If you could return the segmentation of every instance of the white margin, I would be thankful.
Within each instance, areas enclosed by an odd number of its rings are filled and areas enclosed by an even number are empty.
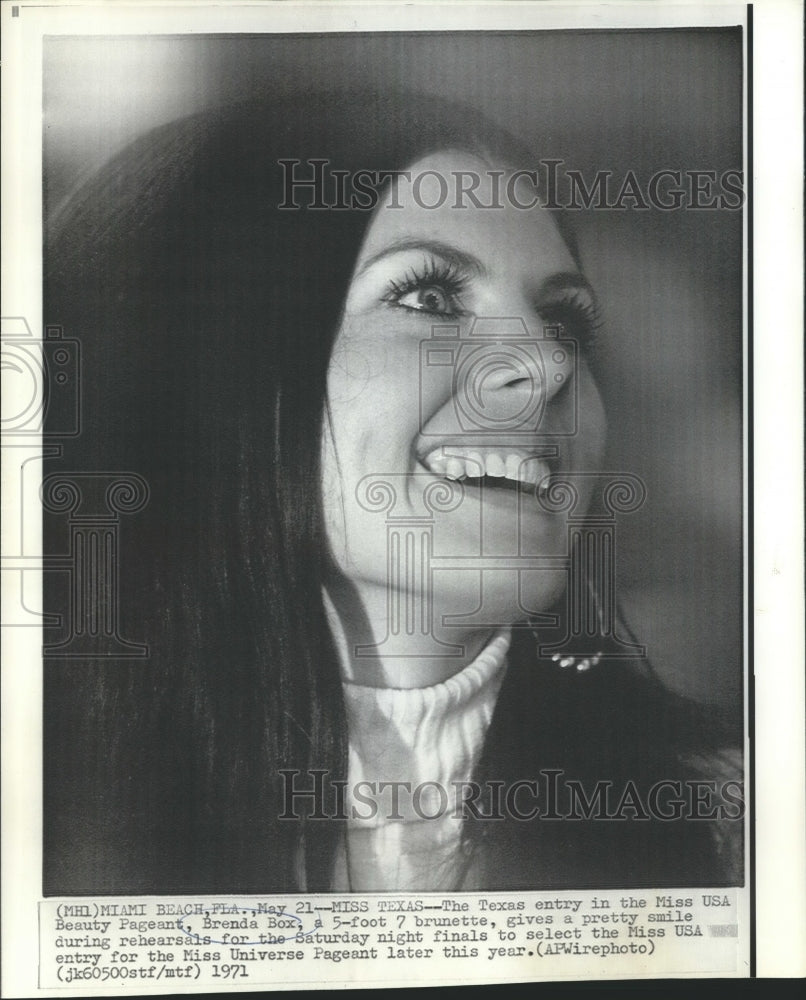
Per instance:
[[[752,612],[755,631],[755,807],[757,823],[756,894],[758,976],[806,976],[806,750],[804,746],[803,435],[803,248],[802,4],[797,0],[765,0],[754,5],[754,228],[755,305],[753,320],[755,379],[754,408],[755,591]],[[411,3],[404,5],[361,3],[220,3],[35,3],[20,0],[25,16],[12,20],[12,3],[2,3],[2,289],[3,315],[25,315],[35,332],[41,330],[41,37],[43,33],[140,33],[147,12],[153,31],[338,31],[389,29],[392,12],[398,29],[422,29],[422,8],[427,6],[429,30],[457,28],[456,9],[471,10],[474,30],[569,26],[569,17],[589,16],[590,27],[723,25],[734,4],[691,2],[669,6],[645,2],[587,5],[562,3]],[[3,747],[2,860],[3,996],[34,995],[37,933],[35,899],[39,898],[41,863],[41,806],[38,783],[19,779],[41,773],[41,633],[30,629],[3,629],[2,728]],[[19,500],[3,477],[3,521],[15,516]]]

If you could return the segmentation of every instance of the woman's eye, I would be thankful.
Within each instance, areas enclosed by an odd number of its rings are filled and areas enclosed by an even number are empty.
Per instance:
[[[450,314],[456,311],[456,304],[446,290],[438,286],[430,285],[409,291],[397,299],[397,305],[414,310],[438,314]]]
[[[467,276],[451,264],[431,259],[425,258],[421,266],[408,269],[400,280],[391,280],[383,297],[384,301],[394,307],[431,316],[454,318],[465,314],[460,298],[468,283]]]

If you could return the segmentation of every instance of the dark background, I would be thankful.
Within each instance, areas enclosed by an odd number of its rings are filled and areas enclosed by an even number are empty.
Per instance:
[[[209,105],[265,92],[291,93],[303,86],[329,87],[344,82],[382,88],[396,85],[471,103],[531,144],[538,159],[560,159],[591,181],[597,170],[612,170],[616,182],[632,169],[644,186],[656,170],[740,170],[742,166],[742,36],[738,29],[500,33],[180,36],[46,39],[44,54],[45,211],[52,213],[93,170],[145,129]],[[641,511],[621,518],[618,538],[619,594],[633,628],[668,685],[736,718],[742,698],[742,212],[721,210],[646,211],[574,212],[585,269],[601,300],[604,321],[600,377],[610,425],[607,468],[643,477],[649,497]],[[84,378],[103,377],[85,368]]]

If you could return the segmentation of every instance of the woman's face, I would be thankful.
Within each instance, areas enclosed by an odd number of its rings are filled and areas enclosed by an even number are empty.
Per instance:
[[[429,170],[418,185],[399,184],[396,199],[384,198],[371,223],[356,264],[328,373],[329,419],[324,431],[323,496],[328,536],[336,566],[359,592],[382,639],[389,590],[406,592],[410,611],[423,597],[432,602],[434,628],[448,616],[475,615],[481,625],[507,624],[552,605],[567,584],[567,514],[549,512],[539,503],[550,479],[598,469],[604,444],[605,420],[600,396],[584,355],[596,326],[594,299],[548,210],[519,208],[507,194],[509,176],[470,154],[448,151],[423,158],[410,169],[413,179]],[[456,196],[459,170],[479,176],[476,200]],[[535,191],[525,183],[509,192],[523,204],[531,202]],[[585,477],[578,477],[578,515],[590,499]]]

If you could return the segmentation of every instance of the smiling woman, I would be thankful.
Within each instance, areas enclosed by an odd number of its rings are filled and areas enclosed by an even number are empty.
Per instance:
[[[606,423],[596,379],[597,305],[563,216],[542,206],[529,171],[534,155],[468,108],[415,97],[333,93],[203,112],[152,131],[116,157],[51,220],[46,247],[46,318],[81,336],[86,364],[97,373],[83,396],[85,431],[69,458],[77,469],[132,468],[150,484],[150,501],[135,525],[139,558],[121,583],[121,621],[148,637],[149,659],[131,666],[95,660],[49,668],[46,684],[46,892],[376,891],[729,884],[738,877],[727,844],[743,810],[740,785],[717,755],[724,737],[705,725],[698,708],[661,688],[620,618],[612,584],[612,533],[585,526],[641,503],[641,481],[611,482],[601,469]],[[368,173],[386,178],[372,207],[318,204],[315,183],[289,202],[287,166],[323,163],[344,180]],[[478,200],[441,195],[456,177]]]
[[[570,351],[558,362],[539,350],[543,327],[550,322],[584,346],[591,335],[593,300],[550,211],[535,210],[527,215],[508,203],[491,212],[456,210],[451,203],[432,210],[436,192],[403,188],[374,214],[358,257],[328,375],[329,420],[323,456],[326,519],[331,550],[374,635],[383,637],[388,625],[387,527],[375,510],[355,502],[356,489],[367,474],[397,476],[419,492],[440,479],[463,482],[462,501],[445,520],[435,541],[445,555],[468,560],[468,570],[447,570],[425,584],[431,604],[431,634],[450,652],[458,642],[468,655],[480,653],[490,635],[476,626],[461,627],[454,619],[478,603],[480,577],[471,560],[478,555],[480,508],[485,508],[484,542],[489,552],[507,555],[506,538],[515,525],[544,557],[562,557],[566,543],[566,518],[523,498],[550,484],[552,474],[597,470],[601,462],[605,422],[601,401],[584,354],[575,369]],[[565,569],[558,566],[529,576],[518,603],[512,604],[511,576],[519,574],[517,565],[484,581],[484,605],[497,623],[508,626],[522,617],[523,607],[546,609],[556,601],[565,586]],[[397,656],[360,660],[341,652],[353,677],[377,674],[394,687],[405,688],[437,683],[457,672],[456,655],[432,656],[417,662]],[[496,178],[513,172],[466,154],[438,153],[416,162],[413,174],[439,178],[471,173],[481,180],[481,195],[488,194],[490,171]],[[458,346],[471,346],[471,361],[421,366],[421,352],[447,322]],[[463,426],[459,404],[478,394],[476,427]],[[418,516],[417,498],[404,497],[394,515]],[[561,448],[558,436],[576,414],[577,431]],[[485,336],[470,336],[480,317],[487,321]],[[339,606],[340,579],[329,584],[329,592]],[[585,483],[580,505],[587,508],[592,486]],[[353,635],[350,647],[361,646],[361,636]],[[515,482],[525,489],[500,491]]]

